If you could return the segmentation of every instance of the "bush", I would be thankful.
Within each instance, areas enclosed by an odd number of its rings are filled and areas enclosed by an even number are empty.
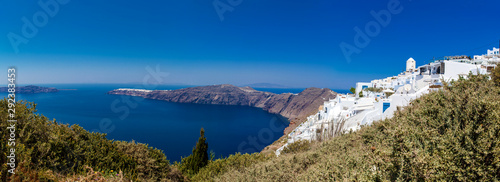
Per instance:
[[[264,155],[259,153],[249,154],[243,154],[237,153],[226,158],[218,159],[214,161],[210,161],[207,166],[201,169],[196,175],[192,177],[192,181],[210,181],[228,171],[233,170],[243,170],[248,167],[254,164],[268,160],[269,158]]]
[[[412,179],[458,181],[478,181],[496,179],[500,178],[500,167],[498,163],[500,159],[500,116],[498,112],[500,108],[500,87],[495,87],[493,82],[489,81],[486,75],[470,75],[468,80],[461,78],[457,81],[445,85],[444,89],[422,97],[413,102],[413,107],[408,107],[405,111],[399,112],[393,121],[402,122],[404,127],[400,128],[392,126],[383,132],[393,138],[390,146],[393,150],[390,171],[391,179],[406,180]]]
[[[497,63],[496,68],[494,68],[491,72],[491,77],[494,83],[498,86],[500,86],[500,63]]]
[[[135,171],[138,179],[143,179],[161,181],[166,181],[167,179],[165,173],[168,173],[170,171],[170,167],[169,162],[164,154],[161,150],[150,147],[149,148],[147,144],[135,143],[135,141],[128,142],[120,141],[113,142],[116,143],[118,150],[124,153],[136,162],[136,169]]]
[[[377,93],[384,91],[382,90],[384,89],[380,88],[368,87],[370,88],[366,88],[365,90],[370,92]]]
[[[287,154],[296,153],[307,151],[311,149],[311,142],[308,140],[298,140],[300,141],[295,141],[295,142],[290,144],[285,147],[281,153],[283,154]]]

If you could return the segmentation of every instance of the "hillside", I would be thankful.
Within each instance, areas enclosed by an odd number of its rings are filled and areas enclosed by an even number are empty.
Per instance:
[[[122,89],[116,89],[108,92],[108,94],[138,96],[150,99],[162,100],[170,102],[204,104],[227,105],[235,105],[257,107],[271,113],[278,114],[289,119],[290,123],[283,131],[285,135],[289,133],[305,120],[306,117],[318,111],[319,106],[323,105],[324,101],[336,98],[337,93],[327,88],[308,88],[297,94],[287,93],[277,94],[268,92],[258,91],[250,87],[239,87],[227,84],[217,85],[193,87],[175,90],[154,90]],[[262,153],[270,154],[283,145],[282,140],[283,137],[263,149]]]
[[[15,89],[17,94],[26,94],[43,93],[58,92],[59,90],[55,88],[51,87],[44,87],[32,85],[27,85],[29,86],[16,87]],[[8,87],[0,87],[0,93],[4,93],[8,92]]]
[[[254,88],[289,88],[289,87],[282,85],[270,83],[252,83],[254,84],[243,85],[246,86]]]
[[[290,93],[276,94],[268,92],[258,91],[250,87],[239,87],[227,84],[222,85],[217,85],[193,87],[175,90],[155,90],[153,91],[118,89],[108,92],[108,94],[127,95],[139,96],[150,99],[162,100],[170,102],[186,103],[205,104],[232,105],[248,106],[261,108],[271,113],[279,114],[292,120],[298,118],[303,118],[308,116],[311,112],[315,112],[324,101],[336,98],[336,93],[327,88],[323,89],[317,88],[308,88],[296,95]]]

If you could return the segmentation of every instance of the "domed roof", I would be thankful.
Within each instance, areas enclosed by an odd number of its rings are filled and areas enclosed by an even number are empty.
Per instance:
[[[407,61],[408,62],[412,61],[415,62],[415,60],[414,59],[410,57]]]

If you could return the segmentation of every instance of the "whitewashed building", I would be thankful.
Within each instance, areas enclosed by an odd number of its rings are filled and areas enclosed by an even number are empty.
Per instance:
[[[492,47],[494,48],[491,50],[488,49],[487,51],[487,55],[499,55],[500,53],[499,52],[499,48]]]
[[[412,72],[414,71],[416,66],[416,62],[413,58],[409,58],[406,62],[406,71],[408,72]]]

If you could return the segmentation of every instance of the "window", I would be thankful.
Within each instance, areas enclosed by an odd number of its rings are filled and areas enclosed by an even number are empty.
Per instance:
[[[390,103],[383,103],[383,112],[384,112],[390,107]]]

